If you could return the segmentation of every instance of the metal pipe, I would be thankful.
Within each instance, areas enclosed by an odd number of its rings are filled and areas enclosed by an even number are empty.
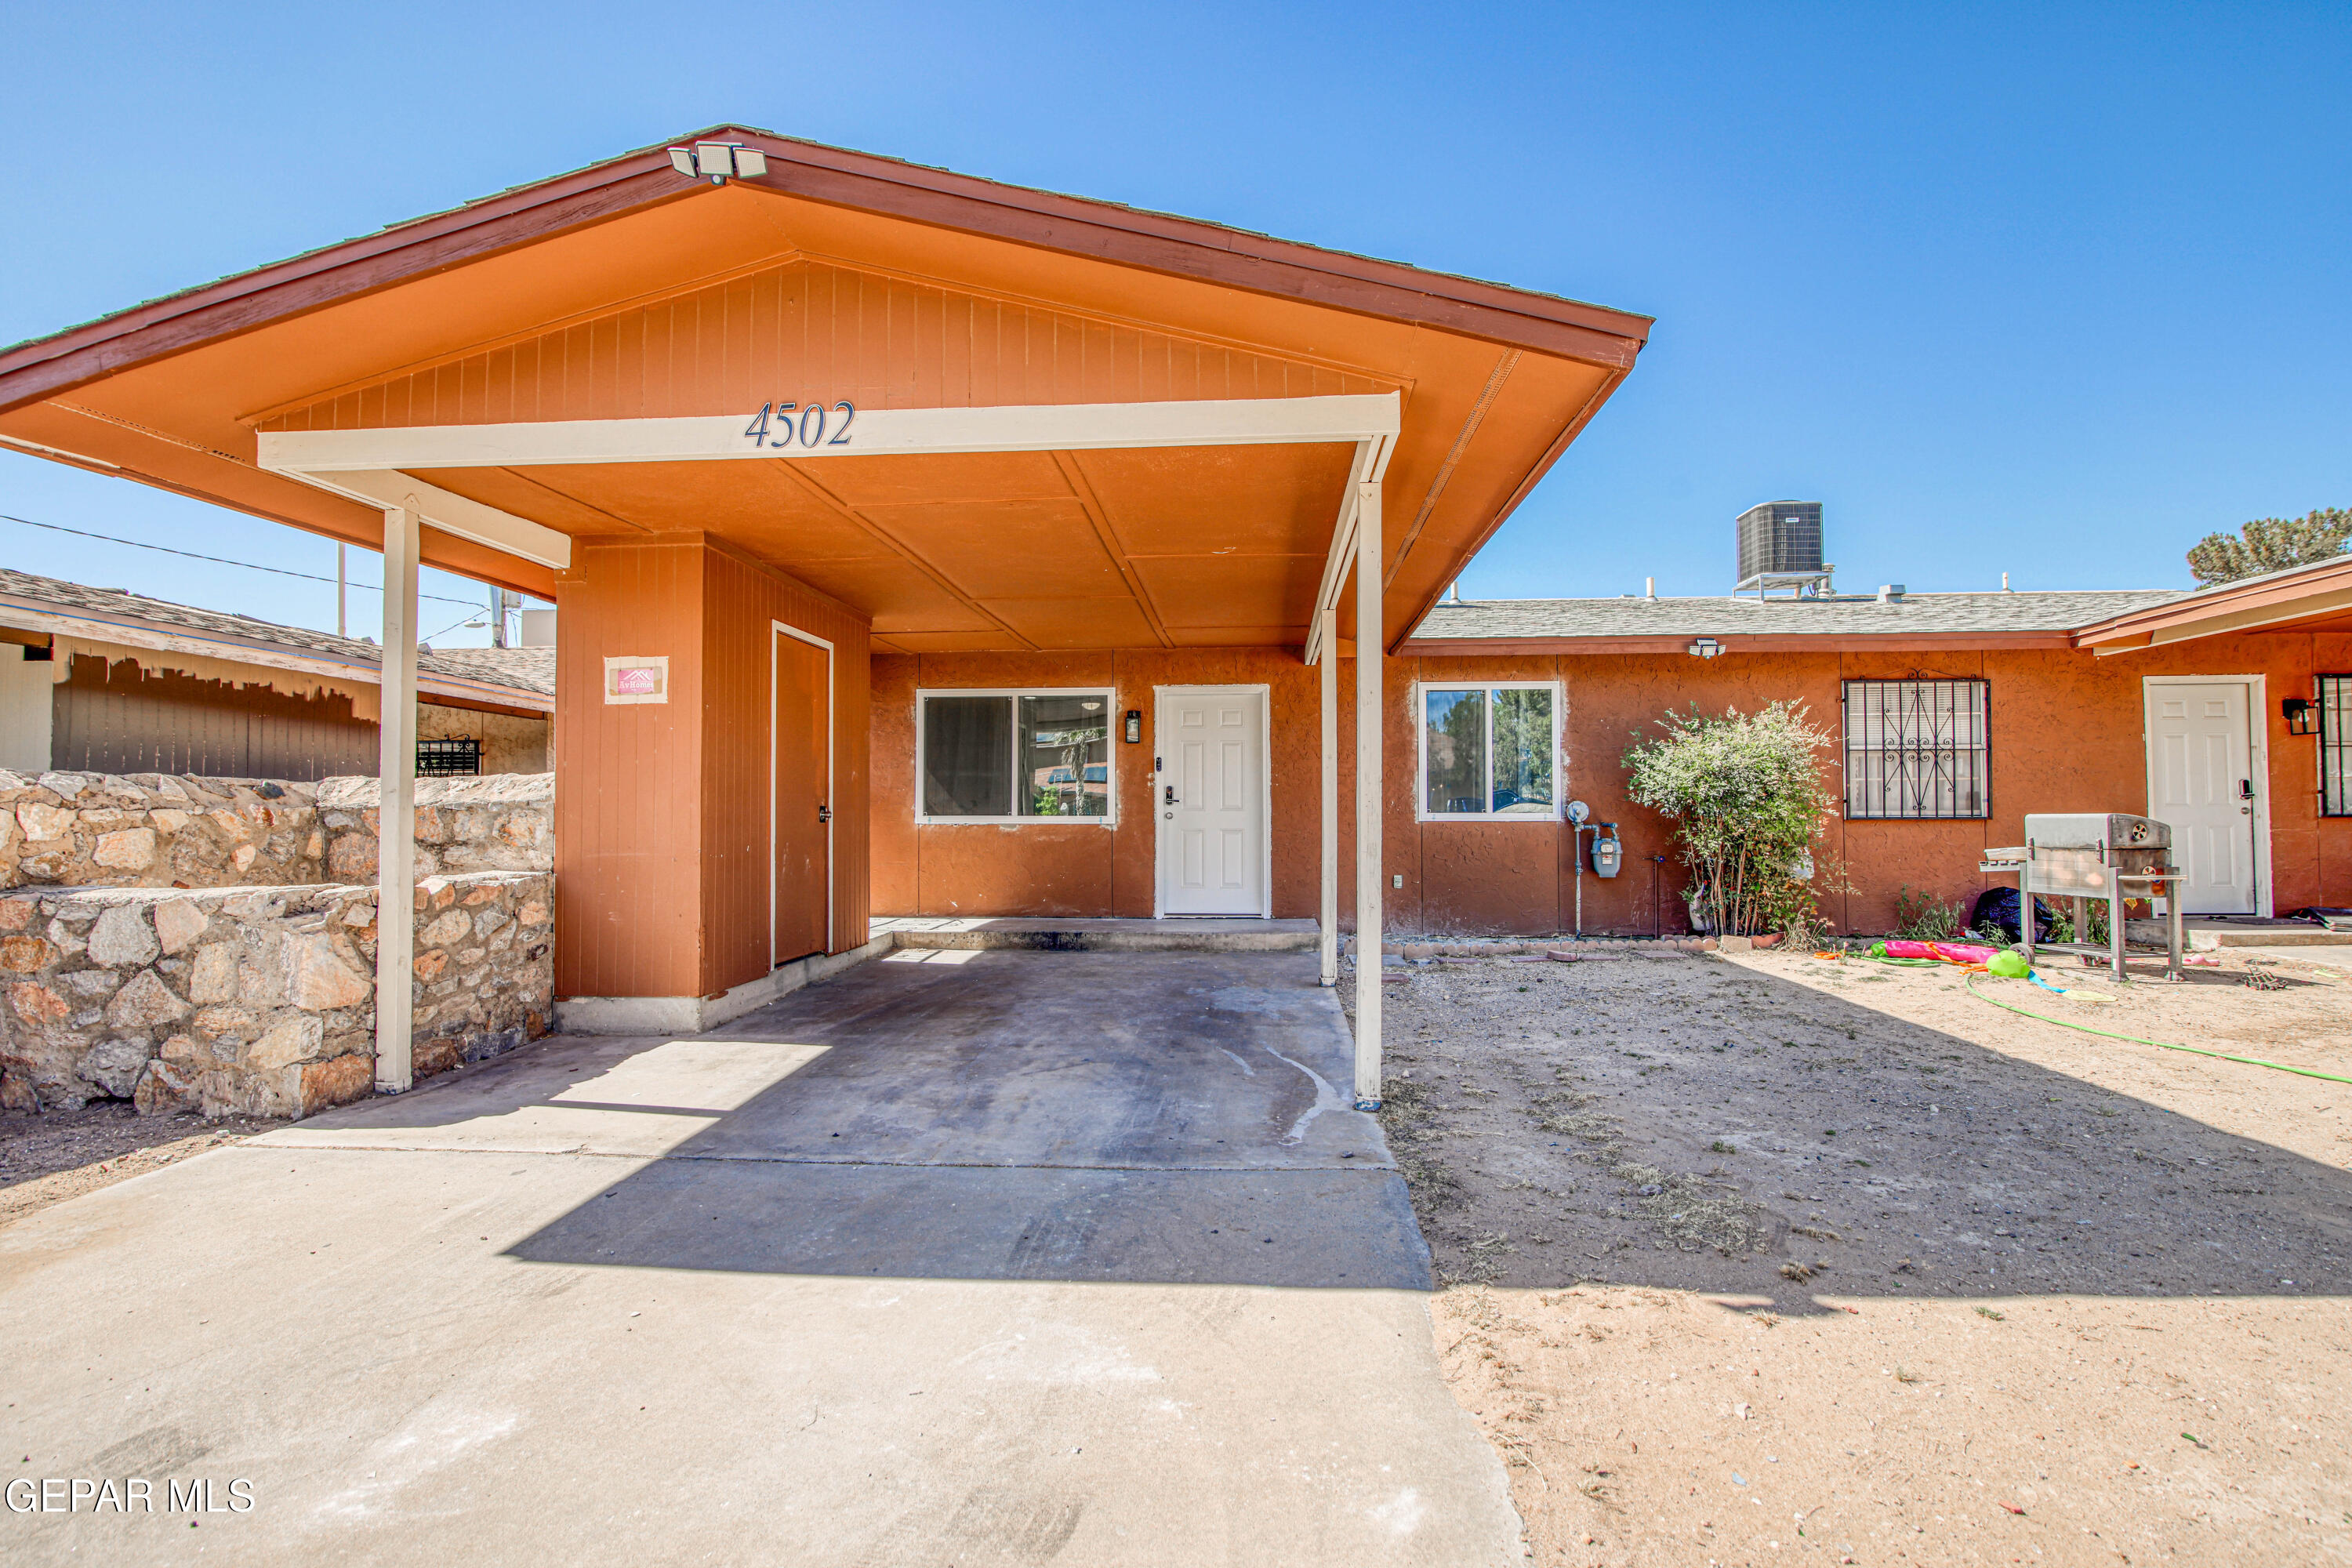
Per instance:
[[[346,569],[347,545],[339,542],[336,547],[337,637],[347,637],[347,574]]]

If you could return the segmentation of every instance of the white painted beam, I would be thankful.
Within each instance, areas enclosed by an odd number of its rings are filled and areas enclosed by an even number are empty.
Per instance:
[[[1354,559],[1356,505],[1363,482],[1380,482],[1394,448],[1394,435],[1369,437],[1360,443],[1346,487],[1318,586],[1304,662],[1315,665],[1321,656],[1323,630],[1321,611],[1338,605]]]
[[[1379,483],[1370,480],[1359,486],[1356,516],[1356,794],[1357,925],[1355,1098],[1359,1109],[1377,1109],[1382,1095],[1381,984],[1385,877],[1382,849],[1383,574],[1381,496]]]
[[[560,571],[570,565],[572,541],[566,535],[532,521],[391,469],[333,471],[330,477],[287,469],[288,476],[378,508],[414,503],[425,521],[441,531]]]
[[[392,507],[384,510],[383,623],[378,833],[379,866],[376,933],[375,1086],[381,1092],[403,1092],[413,1085],[412,1039],[414,966],[415,689],[419,515],[408,507]]]
[[[799,422],[807,410],[794,410],[793,434],[779,441],[772,412],[761,435],[751,434],[761,410],[706,416],[261,433],[257,439],[259,464],[274,471],[316,476],[397,469],[787,458],[797,459],[877,455],[1365,441],[1394,437],[1402,416],[1398,394],[1246,399],[943,408],[826,408],[824,430]]]

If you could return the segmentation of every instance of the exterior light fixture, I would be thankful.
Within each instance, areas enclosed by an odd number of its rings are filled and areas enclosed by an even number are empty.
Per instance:
[[[2284,699],[2280,707],[2290,735],[2312,735],[2317,731],[2318,710],[2311,701],[2299,696]]]
[[[1718,656],[1724,650],[1721,643],[1712,637],[1701,637],[1692,641],[1687,647],[1686,651],[1690,656],[1705,659],[1710,659]]]
[[[689,146],[674,146],[666,150],[676,171],[690,178],[707,178],[714,184],[723,184],[729,177],[757,177],[767,174],[767,162],[764,153],[738,143],[698,142]]]

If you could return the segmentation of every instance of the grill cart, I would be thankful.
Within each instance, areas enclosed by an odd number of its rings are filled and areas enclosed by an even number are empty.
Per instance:
[[[2084,941],[2041,945],[2049,950],[2106,957],[2116,980],[2126,981],[2124,902],[2128,899],[2163,897],[2167,901],[2168,980],[2183,980],[2183,921],[2179,889],[2186,874],[2170,859],[2170,826],[2158,820],[2125,814],[2048,814],[2025,816],[2027,841],[2023,847],[1987,850],[1979,871],[2020,878],[2020,944],[2030,963],[2035,952],[2035,899],[2069,898],[2073,902],[2074,928],[2078,939],[2086,934],[2090,900],[2100,898],[2108,904],[2109,942],[2103,947]]]

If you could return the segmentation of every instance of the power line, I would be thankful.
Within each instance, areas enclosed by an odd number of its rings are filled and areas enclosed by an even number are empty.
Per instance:
[[[8,514],[0,514],[0,521],[207,562],[328,584],[337,582],[333,578],[190,552],[23,519]],[[445,603],[472,605],[471,601],[419,592],[418,597]],[[349,587],[364,591],[382,592],[381,585],[350,583]]]

